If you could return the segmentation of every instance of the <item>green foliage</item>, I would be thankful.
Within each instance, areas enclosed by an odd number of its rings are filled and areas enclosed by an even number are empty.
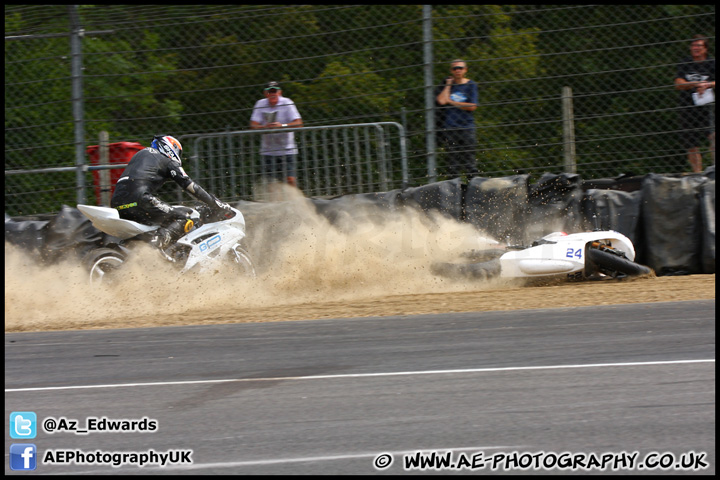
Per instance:
[[[100,131],[109,131],[111,141],[134,141],[146,144],[154,133],[186,134],[248,128],[251,110],[269,80],[281,81],[285,95],[295,100],[307,125],[406,120],[412,172],[425,172],[425,93],[422,10],[421,5],[275,5],[165,5],[159,18],[157,5],[79,5],[79,17],[88,32],[82,38],[85,135],[87,145],[96,143]],[[573,88],[579,157],[597,162],[593,175],[616,175],[625,171],[642,173],[655,166],[654,156],[677,154],[668,145],[668,135],[648,135],[645,111],[655,110],[653,131],[664,132],[675,130],[677,94],[672,87],[675,63],[687,53],[687,40],[697,32],[715,38],[708,5],[517,5],[437,5],[432,7],[434,84],[439,86],[454,58],[468,61],[468,76],[479,84],[480,105],[475,114],[481,170],[488,175],[549,171],[562,164],[562,134],[560,92],[565,85]],[[6,169],[67,166],[75,164],[71,59],[68,36],[5,41],[5,113]],[[71,32],[67,5],[49,5],[39,9],[6,7],[5,24],[6,36]],[[73,203],[75,191],[55,194],[40,188],[44,209],[58,208],[57,202]],[[6,177],[6,196],[26,194],[30,180]],[[620,151],[625,163],[614,163]]]
[[[338,123],[350,123],[350,118],[338,118],[334,112],[341,111],[349,111],[356,112],[359,118],[376,115],[380,112],[386,112],[391,110],[393,105],[399,104],[401,95],[398,91],[397,80],[393,79],[385,79],[379,74],[373,71],[374,69],[365,59],[359,56],[354,56],[340,60],[330,61],[314,82],[308,85],[289,85],[293,91],[297,91],[296,98],[301,98],[312,114],[307,116],[308,120],[317,119],[335,118]]]

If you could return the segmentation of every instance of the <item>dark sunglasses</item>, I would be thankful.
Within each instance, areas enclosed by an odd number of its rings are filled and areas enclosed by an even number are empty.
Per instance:
[[[453,72],[455,70],[462,70],[466,68],[467,67],[456,66],[454,67],[452,67]]]
[[[277,91],[281,90],[278,88],[273,87],[269,88],[266,88],[265,91]]]

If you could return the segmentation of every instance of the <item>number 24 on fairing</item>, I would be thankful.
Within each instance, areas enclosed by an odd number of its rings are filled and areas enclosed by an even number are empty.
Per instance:
[[[583,252],[583,248],[573,249],[575,248],[568,248],[567,250],[566,257],[571,258],[576,257],[577,259],[581,259],[582,257]]]

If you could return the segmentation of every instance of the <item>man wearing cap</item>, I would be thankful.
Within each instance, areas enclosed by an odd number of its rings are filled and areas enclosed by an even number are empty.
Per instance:
[[[297,188],[296,159],[298,152],[293,131],[285,132],[279,131],[262,135],[261,152],[263,160],[262,172],[264,177],[286,183]],[[302,127],[303,121],[293,101],[289,98],[282,96],[282,89],[278,82],[270,81],[264,89],[264,99],[257,100],[250,119],[251,129],[267,129],[280,130],[284,129]]]

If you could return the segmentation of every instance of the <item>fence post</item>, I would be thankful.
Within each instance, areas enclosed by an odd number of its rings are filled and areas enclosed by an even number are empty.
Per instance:
[[[427,170],[428,178],[431,183],[436,181],[436,156],[435,133],[435,103],[434,92],[433,69],[432,28],[432,5],[423,5],[423,38],[424,60],[426,126]]]
[[[574,120],[573,106],[572,89],[568,85],[562,88],[562,106],[563,128],[564,156],[564,172],[569,173],[577,173],[575,143]]]
[[[80,26],[77,5],[68,5],[71,28],[71,35],[70,39],[71,47],[72,104],[74,127],[75,149],[76,178],[77,190],[77,204],[85,203],[85,173],[86,169],[85,156],[85,142],[83,102],[81,38],[84,34],[84,29]]]
[[[99,172],[100,199],[101,205],[110,206],[111,195],[110,194],[112,188],[110,177],[110,169],[101,169]],[[109,165],[109,135],[107,131],[101,131],[99,134],[99,165],[102,166]]]

